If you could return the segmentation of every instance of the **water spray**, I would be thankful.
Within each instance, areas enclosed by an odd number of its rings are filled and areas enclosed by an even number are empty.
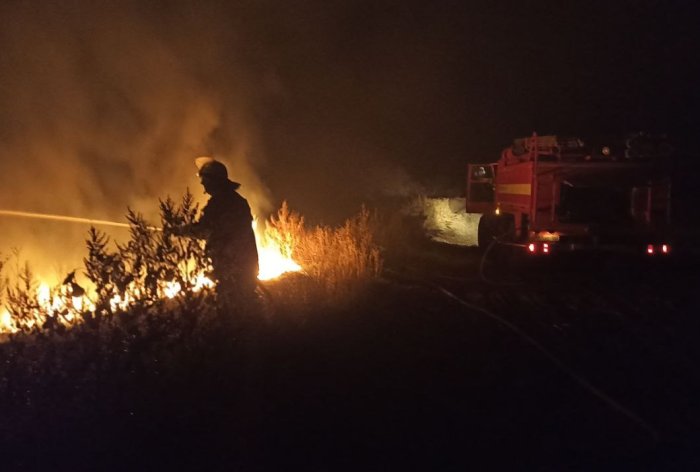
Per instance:
[[[41,219],[74,223],[96,225],[101,225],[126,228],[130,228],[130,224],[106,220],[84,218],[62,215],[18,211],[8,210],[0,210],[0,216],[20,217],[25,218]],[[161,228],[153,227],[149,226],[148,229],[156,231],[161,231]]]

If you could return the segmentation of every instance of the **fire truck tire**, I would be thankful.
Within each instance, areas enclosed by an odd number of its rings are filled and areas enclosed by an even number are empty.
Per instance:
[[[495,235],[494,227],[495,219],[492,215],[482,215],[479,221],[478,226],[477,237],[478,247],[481,249],[486,249],[492,242]]]
[[[515,234],[514,219],[512,215],[500,215],[500,216],[485,214],[479,220],[477,235],[477,240],[479,248],[486,249],[493,241],[496,237],[500,241],[504,241],[511,242],[515,240]]]

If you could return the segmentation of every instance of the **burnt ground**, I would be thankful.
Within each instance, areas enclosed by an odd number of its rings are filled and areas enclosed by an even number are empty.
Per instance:
[[[249,321],[213,335],[201,352],[191,351],[164,376],[152,367],[126,365],[122,371],[108,372],[88,386],[75,384],[67,377],[36,384],[30,405],[15,401],[23,385],[5,386],[4,395],[14,395],[12,411],[4,409],[1,429],[6,470],[460,470],[690,470],[700,466],[697,444],[700,437],[700,356],[697,288],[700,277],[693,260],[682,257],[666,261],[594,257],[526,263],[495,252],[480,273],[481,252],[427,243],[388,260],[385,276],[343,307],[313,306],[301,314],[278,304],[267,322]]]

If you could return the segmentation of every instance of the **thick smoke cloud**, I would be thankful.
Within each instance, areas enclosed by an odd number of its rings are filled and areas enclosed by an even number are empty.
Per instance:
[[[192,11],[184,4],[143,9],[140,2],[15,2],[1,5],[0,104],[0,170],[1,208],[63,214],[122,221],[127,205],[154,218],[159,197],[181,195],[187,185],[199,196],[200,192],[192,160],[199,155],[214,155],[228,163],[236,180],[241,181],[257,213],[270,209],[270,192],[256,176],[254,165],[265,154],[257,143],[255,109],[275,85],[265,85],[265,68],[245,64],[245,57],[235,56],[245,43],[215,8]],[[66,224],[2,219],[1,242],[6,253],[8,246],[21,246],[28,257],[44,272],[47,260],[64,265],[66,270],[79,264],[86,228]]]
[[[200,196],[191,160],[198,155],[213,155],[226,163],[256,212],[263,215],[285,199],[317,219],[338,219],[357,209],[362,200],[385,190],[390,193],[415,187],[402,167],[388,159],[389,147],[406,147],[399,137],[405,133],[407,104],[427,103],[429,89],[422,84],[432,73],[430,64],[422,64],[417,75],[413,69],[413,44],[403,44],[403,26],[392,19],[401,10],[369,3],[289,2],[66,2],[4,2],[0,8],[2,53],[0,57],[0,166],[1,209],[43,212],[122,221],[127,205],[154,219],[158,197],[181,195],[187,185]],[[80,264],[86,228],[67,224],[2,219],[0,247],[21,246],[32,262],[58,261],[58,271],[74,268]],[[370,98],[393,90],[382,105]],[[397,69],[404,78],[396,83],[396,75],[382,72]],[[125,236],[117,230],[109,230],[118,239]]]
[[[674,124],[689,123],[690,104],[685,98],[694,82],[681,73],[689,47],[687,36],[693,27],[681,1],[631,3],[633,9],[601,1],[574,6],[557,3],[489,2],[489,7],[463,2],[309,0],[301,2],[275,0],[209,1],[74,1],[50,2],[9,0],[0,3],[0,208],[122,220],[128,205],[153,219],[159,197],[181,195],[187,186],[203,199],[192,162],[197,155],[212,155],[224,161],[259,215],[273,210],[284,198],[313,221],[336,222],[378,196],[404,195],[424,189],[447,196],[459,196],[466,161],[492,161],[513,138],[533,132],[577,134],[645,129],[672,130]],[[0,219],[0,251],[22,245],[34,261],[57,261],[57,271],[79,267],[86,228],[54,223]],[[126,235],[110,228],[117,240]]]

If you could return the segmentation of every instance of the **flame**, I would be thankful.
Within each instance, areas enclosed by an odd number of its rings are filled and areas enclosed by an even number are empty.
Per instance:
[[[202,273],[199,273],[195,278],[194,285],[192,289],[193,292],[198,292],[204,288],[212,288],[216,285],[212,280],[207,277]]]
[[[31,310],[31,319],[22,319],[22,324],[28,328],[43,324],[50,316],[66,326],[70,326],[81,321],[83,313],[95,312],[96,308],[95,303],[86,295],[74,296],[70,286],[51,287],[47,282],[42,281],[37,288],[35,297],[36,307]],[[283,248],[273,238],[269,238],[258,230],[257,218],[252,223],[255,235],[259,259],[259,270],[258,279],[264,281],[276,278],[285,273],[302,271],[302,267],[291,258],[291,248]],[[159,297],[171,299],[186,290],[197,292],[215,286],[215,282],[208,278],[203,271],[188,280],[185,288],[178,280],[163,281],[159,282]],[[141,297],[141,292],[137,286],[129,286],[123,294],[116,294],[109,300],[112,312],[127,310],[132,303]],[[7,307],[0,307],[0,334],[19,332],[19,327]]]
[[[164,295],[168,298],[172,299],[180,292],[182,288],[181,284],[177,281],[170,281],[165,283],[162,289]]]
[[[81,319],[80,314],[86,312],[94,312],[96,308],[93,302],[86,295],[73,296],[70,289],[65,286],[52,289],[47,282],[41,282],[37,288],[35,298],[36,306],[29,311],[30,318],[23,320],[22,324],[28,328],[41,325],[50,317],[65,326],[69,326]],[[7,307],[1,307],[0,312],[0,334],[18,332],[19,328]]]
[[[50,305],[49,303],[51,299],[51,293],[49,285],[45,282],[42,282],[37,289],[37,301],[39,305],[43,308]]]
[[[132,300],[131,295],[127,292],[122,296],[119,294],[114,295],[110,300],[110,307],[112,311],[125,310],[127,309]]]
[[[268,280],[276,278],[287,272],[296,272],[301,270],[301,267],[292,259],[284,256],[279,249],[279,248],[273,245],[258,247],[259,263],[259,271],[258,280]]]
[[[274,241],[260,234],[257,227],[257,219],[254,219],[252,224],[254,231],[258,250],[259,266],[259,270],[258,279],[263,281],[276,278],[287,272],[297,272],[302,270],[301,266],[294,261],[290,256],[284,255],[290,253],[291,249],[284,250]]]
[[[83,301],[83,297],[72,297],[72,304],[75,309],[79,311],[82,311],[84,305]]]
[[[3,307],[0,313],[0,333],[14,333],[19,329],[17,329],[10,313],[7,308]]]
[[[183,291],[182,284],[176,280],[169,281],[164,281],[160,283],[160,290],[163,297],[170,299],[174,298]],[[212,288],[216,286],[215,282],[210,279],[202,272],[200,272],[190,281],[191,291],[196,293],[205,288]],[[119,303],[116,299],[114,303]]]

